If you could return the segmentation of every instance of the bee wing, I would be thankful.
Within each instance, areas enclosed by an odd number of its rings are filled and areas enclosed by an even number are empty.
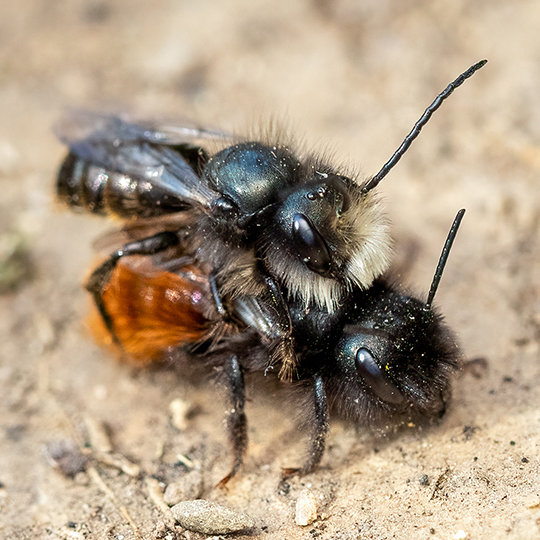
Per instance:
[[[173,146],[175,145],[188,144],[198,146],[211,142],[217,145],[220,143],[231,143],[233,136],[227,132],[215,130],[209,130],[192,126],[177,125],[171,124],[161,124],[148,121],[144,121],[139,124],[139,128],[144,130],[144,135],[150,143],[151,142]]]
[[[197,145],[210,141],[232,141],[232,135],[222,131],[205,129],[192,126],[177,125],[147,121],[130,121],[125,117],[117,115],[110,115],[82,110],[69,110],[55,126],[55,132],[61,141],[69,145],[80,140],[107,141],[113,144],[117,141],[132,142],[146,142],[171,146],[185,144]]]
[[[170,192],[184,200],[189,204],[197,203],[206,206],[219,195],[205,184],[183,156],[179,147],[198,148],[198,142],[215,138],[224,138],[224,134],[191,127],[159,126],[148,123],[133,123],[125,120],[118,116],[111,116],[82,111],[76,111],[69,114],[56,125],[55,132],[59,139],[69,146],[71,152],[81,159],[108,170],[120,173]]]
[[[120,248],[129,242],[138,241],[164,231],[178,232],[188,228],[199,216],[191,212],[187,211],[161,216],[153,217],[147,219],[143,218],[127,222],[120,228],[115,228],[105,232],[94,241],[92,246],[95,251],[104,255],[104,256]]]

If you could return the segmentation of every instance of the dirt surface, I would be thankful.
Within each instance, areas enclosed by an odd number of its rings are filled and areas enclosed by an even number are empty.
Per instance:
[[[173,525],[159,494],[169,485],[182,481],[191,498],[200,496],[249,514],[257,524],[246,537],[277,539],[527,539],[540,537],[540,357],[540,37],[540,3],[524,0],[357,2],[351,0],[190,2],[3,0],[0,5],[0,233],[2,295],[0,299],[0,538],[91,538],[208,538]],[[304,441],[291,419],[291,408],[280,391],[249,384],[250,450],[241,474],[224,490],[212,488],[229,467],[220,393],[211,383],[191,383],[168,370],[139,370],[117,362],[92,342],[83,325],[89,302],[80,285],[93,260],[92,241],[112,224],[64,210],[54,203],[54,176],[64,150],[52,134],[52,125],[67,107],[133,112],[142,117],[188,118],[200,124],[241,132],[271,115],[284,118],[306,147],[327,148],[369,176],[383,164],[433,97],[459,73],[484,56],[490,63],[447,101],[401,163],[381,185],[398,246],[414,246],[415,260],[406,282],[425,295],[449,224],[457,210],[465,206],[467,213],[436,301],[458,334],[467,357],[487,360],[456,378],[453,404],[441,426],[420,432],[412,429],[387,437],[334,421],[320,470],[280,485],[280,468],[300,464]],[[318,520],[304,527],[295,524],[295,502],[306,487],[318,500]],[[173,424],[170,406],[177,399],[190,410],[181,429]],[[69,478],[50,465],[61,463],[76,474]],[[110,444],[117,464],[106,464]]]

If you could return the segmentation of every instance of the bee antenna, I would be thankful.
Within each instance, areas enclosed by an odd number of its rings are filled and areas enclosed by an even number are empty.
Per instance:
[[[439,260],[431,286],[427,301],[424,308],[425,311],[430,311],[432,303],[440,281],[454,241],[463,217],[465,213],[465,209],[461,209],[457,214],[450,229]]]
[[[441,105],[443,101],[447,98],[460,86],[477,71],[487,63],[487,60],[481,60],[463,73],[447,86],[426,109],[420,118],[415,124],[400,146],[383,166],[380,171],[367,182],[361,191],[365,194],[378,185],[382,180],[398,162],[407,151],[412,143],[418,136],[433,114]]]

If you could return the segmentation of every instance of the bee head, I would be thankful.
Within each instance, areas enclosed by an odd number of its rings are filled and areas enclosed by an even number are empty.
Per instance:
[[[260,239],[263,246],[264,261],[270,272],[281,278],[292,297],[304,299],[306,305],[313,302],[332,313],[342,300],[345,293],[354,287],[367,288],[388,266],[390,247],[388,224],[375,195],[371,193],[363,194],[360,187],[348,178],[329,172],[315,171],[301,185],[283,194],[282,200],[277,206],[272,222]]]
[[[335,354],[336,361],[335,370],[328,382],[330,399],[343,414],[362,421],[374,421],[403,415],[409,418],[437,419],[444,413],[450,394],[450,377],[458,367],[459,349],[453,336],[439,315],[420,300],[395,291],[383,282],[377,282],[367,293],[363,293],[337,344]]]

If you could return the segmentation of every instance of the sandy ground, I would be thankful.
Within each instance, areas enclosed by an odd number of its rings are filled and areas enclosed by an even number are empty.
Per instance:
[[[167,485],[185,479],[190,468],[201,473],[199,495],[250,514],[257,523],[250,536],[272,539],[479,539],[540,537],[540,408],[540,178],[540,3],[530,0],[355,2],[351,0],[199,1],[2,0],[0,7],[0,228],[2,295],[0,299],[0,538],[51,538],[207,538],[171,525],[158,495]],[[138,370],[116,362],[89,339],[83,323],[89,302],[80,285],[93,260],[92,243],[111,223],[61,210],[54,202],[54,173],[65,151],[52,134],[52,124],[68,106],[134,112],[140,116],[182,118],[239,132],[269,116],[283,117],[306,146],[335,149],[336,158],[353,164],[367,175],[377,172],[433,97],[459,73],[484,56],[490,63],[446,102],[404,160],[381,185],[398,244],[419,246],[408,283],[425,295],[446,231],[458,207],[468,211],[436,301],[456,331],[468,358],[484,357],[488,366],[456,378],[453,405],[441,426],[420,432],[411,429],[388,438],[334,421],[321,469],[280,486],[280,469],[300,463],[303,440],[290,418],[291,409],[277,390],[249,385],[250,450],[242,473],[225,491],[212,488],[229,467],[219,390],[203,381],[193,385],[169,370]],[[90,457],[85,471],[70,479],[51,467],[45,456],[69,438]],[[319,519],[306,528],[294,524],[295,501],[303,488],[309,487],[319,502]],[[170,404],[176,399],[189,405],[191,412],[182,431],[171,422]],[[106,465],[100,455],[109,445],[135,467]],[[9,258],[9,244],[19,255]],[[15,263],[17,279],[8,277]]]

